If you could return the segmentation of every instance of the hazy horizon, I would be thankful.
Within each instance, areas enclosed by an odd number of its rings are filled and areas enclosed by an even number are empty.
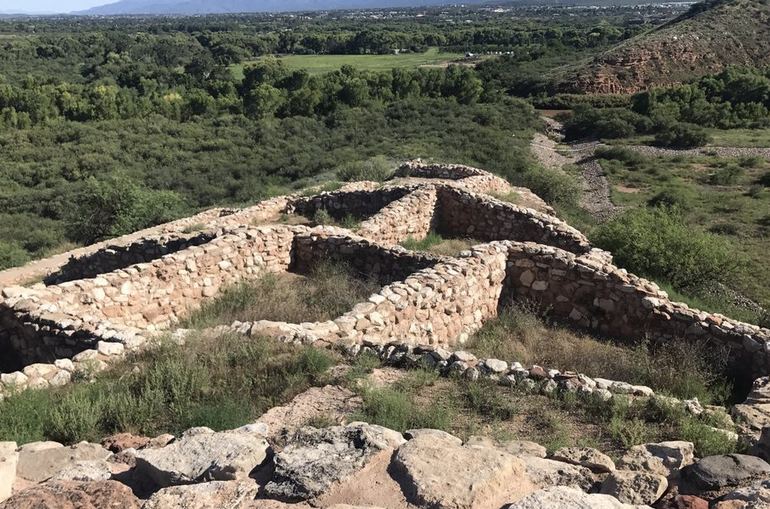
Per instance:
[[[0,12],[13,13],[64,13],[76,11],[115,2],[116,0],[5,0],[0,3]]]

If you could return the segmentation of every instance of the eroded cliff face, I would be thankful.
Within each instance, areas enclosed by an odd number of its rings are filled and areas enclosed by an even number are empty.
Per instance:
[[[657,86],[672,85],[718,72],[731,65],[763,66],[770,65],[770,6],[755,0],[740,0],[720,5],[688,18],[682,18],[651,32],[632,39],[564,72],[557,85],[559,91],[572,93],[623,94],[635,93]]]

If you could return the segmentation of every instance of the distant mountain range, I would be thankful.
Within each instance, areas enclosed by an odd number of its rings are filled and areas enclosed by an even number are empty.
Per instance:
[[[450,1],[446,0],[215,0],[121,0],[117,2],[97,7],[75,13],[85,15],[130,15],[137,14],[170,15],[178,14],[185,15],[257,12],[310,11],[340,9],[357,9],[399,7],[415,7],[431,5],[456,4],[477,4],[484,3],[489,0]]]

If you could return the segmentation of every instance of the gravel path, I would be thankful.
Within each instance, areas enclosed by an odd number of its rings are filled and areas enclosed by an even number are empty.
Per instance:
[[[620,208],[614,205],[610,198],[610,185],[603,170],[594,157],[594,152],[599,144],[595,142],[570,144],[565,146],[559,144],[547,136],[537,133],[531,143],[531,150],[536,159],[544,166],[551,169],[560,169],[569,164],[578,165],[581,169],[581,183],[582,191],[579,204],[599,222],[604,222],[619,212]],[[556,121],[552,119],[547,119],[549,132],[558,137],[562,126]]]
[[[750,157],[762,157],[770,160],[770,148],[750,147],[717,147],[713,146],[690,149],[672,149],[641,145],[629,145],[625,147],[650,157],[662,156],[671,157],[680,155],[695,156],[705,155],[706,156],[715,156],[727,158]]]

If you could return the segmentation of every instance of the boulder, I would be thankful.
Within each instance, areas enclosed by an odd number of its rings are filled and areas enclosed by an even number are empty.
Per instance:
[[[88,461],[78,461],[71,464],[61,470],[51,478],[52,480],[65,481],[80,481],[84,482],[109,480],[112,475],[110,464],[105,460],[90,460]]]
[[[757,457],[739,454],[726,454],[706,457],[682,470],[682,480],[679,487],[680,493],[698,495],[704,498],[714,498],[739,488],[749,486],[755,481],[767,478],[770,474],[770,464]]]
[[[136,475],[148,478],[161,487],[215,480],[233,480],[247,478],[250,472],[261,465],[267,457],[269,446],[263,437],[245,433],[229,432],[213,432],[209,430],[196,428],[185,433],[180,440],[173,442],[165,447],[153,449],[144,449],[136,453]]]
[[[553,460],[529,456],[521,456],[520,458],[524,464],[526,472],[529,477],[539,488],[543,488],[555,486],[576,486],[585,491],[589,491],[595,482],[594,478],[590,470],[584,467]]]
[[[625,504],[608,495],[598,494],[588,494],[577,489],[565,486],[556,486],[539,490],[508,506],[508,509],[652,509],[648,506]]]
[[[271,497],[293,500],[306,500],[316,497],[328,489],[332,484],[343,480],[362,468],[377,454],[383,451],[395,449],[406,441],[400,433],[378,426],[361,423],[353,423],[347,426],[338,426],[322,429],[304,427],[297,430],[289,440],[287,446],[274,457],[275,471],[273,477],[265,486],[265,493]]]
[[[515,456],[532,456],[541,458],[545,458],[547,454],[546,448],[534,442],[522,440],[496,441],[490,438],[482,436],[470,436],[466,442],[466,445],[473,446],[496,447],[505,451]]]
[[[101,442],[102,446],[114,453],[119,453],[126,449],[134,449],[138,450],[143,448],[149,444],[151,439],[148,437],[140,436],[129,433],[121,433],[105,437]]]
[[[458,445],[442,440],[437,440],[429,435],[423,435],[412,440],[400,447],[393,459],[392,467],[403,488],[408,501],[416,505],[440,509],[460,509],[500,507],[507,501],[515,500],[531,492],[534,488],[527,477],[522,461],[509,453],[493,447]]]
[[[688,465],[692,464],[694,460],[694,446],[692,442],[678,441],[668,441],[657,443],[648,443],[631,447],[621,458],[617,463],[617,467],[624,470],[643,471],[669,477]]]
[[[97,444],[82,442],[70,447],[64,447],[60,444],[50,443],[40,443],[20,448],[17,472],[18,477],[32,482],[39,483],[47,480],[79,461],[93,461],[104,460],[111,456],[110,452]]]
[[[127,486],[115,481],[82,482],[68,481],[53,481],[30,487],[17,493],[0,505],[0,509],[139,509],[141,504],[139,500]]]
[[[594,472],[601,473],[607,473],[615,470],[615,465],[610,457],[593,448],[583,447],[567,447],[557,450],[552,457],[555,460],[585,467]]]
[[[0,442],[0,503],[12,495],[12,489],[16,475],[18,459],[17,444],[14,442]]]
[[[730,509],[734,508],[738,509],[766,509],[770,508],[770,480],[766,479],[728,493],[724,495],[719,504],[715,505],[717,509]]]
[[[658,505],[658,509],[709,509],[709,502],[697,496],[689,495],[678,495]]]
[[[651,505],[661,498],[668,486],[668,482],[665,476],[645,472],[625,471],[616,471],[609,474],[601,486],[601,493],[613,496],[622,502],[630,504]]]
[[[414,429],[412,430],[408,430],[404,432],[404,436],[408,440],[416,439],[421,437],[424,438],[428,437],[435,441],[444,441],[451,445],[462,445],[462,440],[461,439],[441,430],[431,429]]]
[[[179,508],[192,509],[225,508],[235,508],[244,506],[246,502],[255,499],[259,488],[256,482],[248,480],[249,481],[215,481],[193,485],[173,486],[161,489],[151,496],[142,507],[142,509],[175,509]]]

